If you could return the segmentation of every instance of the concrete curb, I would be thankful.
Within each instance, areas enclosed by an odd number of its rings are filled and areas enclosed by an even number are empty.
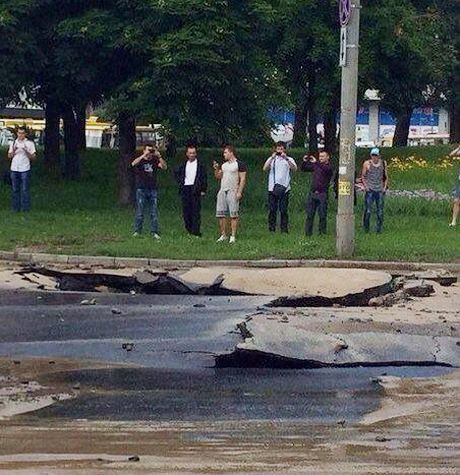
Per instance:
[[[340,268],[350,268],[376,270],[382,270],[394,272],[411,272],[443,269],[455,274],[460,274],[460,262],[447,263],[434,263],[387,261],[332,260],[320,259],[316,260],[298,259],[291,260],[275,259],[253,260],[184,260],[114,257],[110,256],[75,256],[35,253],[14,252],[0,251],[0,260],[13,263],[30,264],[36,265],[49,264],[96,266],[108,268],[137,268],[148,267],[170,269],[186,269],[196,267],[229,267],[262,268],[311,267]]]

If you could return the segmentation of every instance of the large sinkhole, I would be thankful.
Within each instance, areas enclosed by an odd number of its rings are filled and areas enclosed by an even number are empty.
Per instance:
[[[249,296],[267,296],[270,307],[310,307],[391,305],[399,299],[429,295],[434,291],[432,285],[415,280],[407,290],[400,277],[382,273],[375,277],[378,272],[356,269],[229,269],[222,271],[211,269],[193,269],[184,273],[146,270],[136,272],[132,275],[123,275],[119,273],[61,271],[44,267],[28,267],[16,272],[24,279],[34,283],[41,289],[80,292],[131,293],[157,295]],[[449,285],[457,280],[444,276],[441,285]],[[42,278],[47,278],[47,287],[39,282]],[[270,272],[277,277],[272,277],[266,284]],[[375,298],[385,299],[376,303]],[[393,293],[394,297],[384,298]],[[370,277],[366,278],[366,271]],[[294,279],[295,285],[291,285]]]

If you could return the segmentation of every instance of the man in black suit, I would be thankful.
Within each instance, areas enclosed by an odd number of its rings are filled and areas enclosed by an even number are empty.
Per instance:
[[[201,223],[201,199],[205,194],[207,190],[207,174],[205,166],[197,157],[197,150],[196,146],[190,145],[186,147],[186,161],[177,167],[174,172],[175,178],[178,185],[182,201],[183,217],[186,229],[190,234],[201,237],[200,227]]]

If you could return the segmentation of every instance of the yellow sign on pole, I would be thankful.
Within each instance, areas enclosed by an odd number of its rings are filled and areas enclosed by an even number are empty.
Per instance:
[[[352,186],[350,182],[346,180],[339,180],[338,187],[338,191],[340,196],[350,196],[351,194],[352,189],[351,186]]]

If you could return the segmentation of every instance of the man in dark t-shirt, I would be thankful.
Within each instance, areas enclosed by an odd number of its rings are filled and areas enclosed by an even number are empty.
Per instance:
[[[155,145],[149,144],[145,144],[142,155],[132,161],[131,165],[134,170],[135,175],[136,193],[136,204],[134,228],[134,236],[138,236],[142,233],[145,206],[148,206],[150,219],[150,230],[153,238],[159,240],[158,227],[157,198],[157,173],[158,169],[166,170],[168,166]]]

